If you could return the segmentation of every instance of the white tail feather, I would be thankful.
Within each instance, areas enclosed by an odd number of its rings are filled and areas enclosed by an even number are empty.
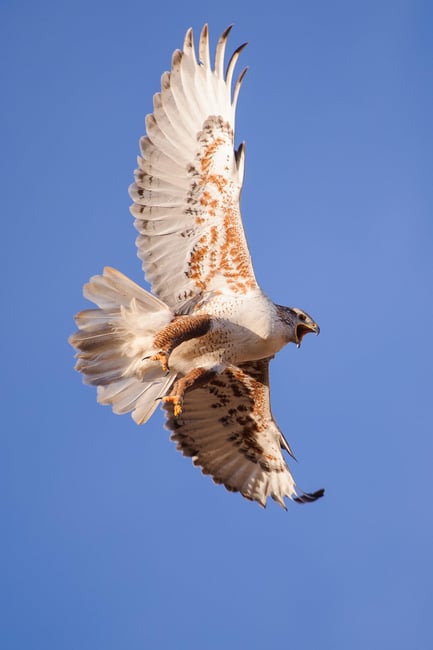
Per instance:
[[[103,404],[111,404],[114,413],[125,413],[131,411],[133,419],[139,424],[146,422],[157,406],[157,400],[166,394],[176,377],[175,373],[164,373],[160,363],[149,359],[156,351],[152,343],[157,332],[171,321],[173,314],[165,304],[114,269],[105,267],[103,275],[94,276],[84,288],[84,295],[100,308],[83,311],[76,315],[76,321],[79,331],[70,337],[70,342],[78,351],[76,369],[83,373],[85,383],[97,386],[98,401]]]

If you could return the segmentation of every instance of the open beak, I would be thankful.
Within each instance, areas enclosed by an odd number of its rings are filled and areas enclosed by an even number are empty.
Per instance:
[[[299,323],[296,327],[296,333],[295,331],[296,339],[296,343],[297,347],[300,347],[303,338],[306,334],[311,333],[315,333],[317,336],[320,332],[320,328],[316,322],[313,321],[309,322],[305,322]]]

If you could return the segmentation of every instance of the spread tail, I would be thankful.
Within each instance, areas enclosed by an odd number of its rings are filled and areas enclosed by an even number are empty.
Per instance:
[[[173,314],[167,305],[140,287],[117,270],[106,266],[102,275],[93,276],[83,290],[84,296],[96,304],[99,308],[82,311],[74,317],[79,330],[68,339],[77,350],[77,370],[83,373],[85,383],[97,386],[98,403],[111,404],[114,413],[122,414],[131,411],[135,422],[140,425],[148,420],[158,404],[157,400],[166,394],[176,377],[176,373],[165,373],[160,364],[149,359],[156,351],[152,343],[157,332],[171,321]]]

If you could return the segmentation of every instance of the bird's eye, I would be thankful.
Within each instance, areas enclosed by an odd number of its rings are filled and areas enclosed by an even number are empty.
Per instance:
[[[304,322],[306,321],[306,317],[305,314],[301,313],[298,316],[300,320]]]

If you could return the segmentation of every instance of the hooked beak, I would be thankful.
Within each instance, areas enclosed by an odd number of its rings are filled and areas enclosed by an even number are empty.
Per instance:
[[[320,332],[320,326],[312,320],[309,322],[304,322],[300,323],[296,326],[295,337],[296,337],[295,341],[298,348],[300,347],[303,338],[306,334],[311,333],[315,333],[317,336]]]

